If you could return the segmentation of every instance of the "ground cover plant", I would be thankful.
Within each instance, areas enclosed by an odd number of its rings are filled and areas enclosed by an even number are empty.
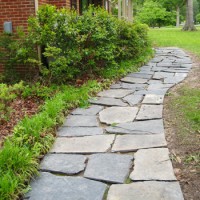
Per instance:
[[[13,128],[12,135],[4,140],[3,147],[0,151],[0,196],[2,200],[16,199],[29,189],[28,184],[30,180],[37,172],[39,160],[49,149],[54,140],[55,135],[55,131],[58,125],[62,124],[65,115],[72,109],[78,106],[88,106],[88,99],[103,88],[107,87],[110,83],[131,71],[137,71],[137,68],[153,55],[147,35],[147,26],[139,24],[133,24],[123,21],[119,21],[100,8],[95,9],[91,8],[80,17],[74,12],[70,12],[63,9],[58,11],[52,6],[41,7],[36,17],[30,18],[29,23],[29,31],[27,36],[23,35],[23,40],[19,40],[21,45],[17,48],[9,48],[5,49],[12,60],[12,69],[15,69],[15,64],[25,64],[31,69],[39,69],[39,75],[36,80],[41,81],[36,84],[24,85],[23,90],[20,94],[24,98],[32,96],[36,96],[43,100],[38,113],[32,116],[26,116]],[[36,53],[31,53],[37,44],[41,48],[43,64],[38,60]],[[19,41],[12,41],[10,47],[15,45]],[[0,48],[4,48],[6,42],[1,42]],[[5,35],[6,39],[11,36]],[[8,66],[11,66],[9,61]],[[9,88],[11,86],[5,85]]]
[[[184,32],[180,29],[172,28],[163,28],[159,29],[151,29],[149,34],[155,46],[175,46],[191,52],[190,56],[192,56],[195,63],[192,70],[189,74],[188,78],[181,84],[177,87],[173,88],[169,95],[166,99],[165,109],[164,115],[166,127],[170,127],[169,130],[167,128],[167,134],[168,142],[171,153],[173,163],[177,177],[181,184],[185,199],[198,199],[200,193],[199,189],[200,179],[199,175],[200,173],[200,153],[199,155],[200,147],[200,100],[200,71],[199,67],[200,59],[200,43],[198,39],[200,36],[200,32]]]

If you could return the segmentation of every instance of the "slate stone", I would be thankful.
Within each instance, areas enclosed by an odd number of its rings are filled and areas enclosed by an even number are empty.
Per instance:
[[[122,82],[131,83],[135,83],[140,84],[141,83],[142,84],[147,83],[148,79],[137,78],[131,77],[126,77],[121,79]]]
[[[150,79],[152,76],[152,75],[144,73],[131,73],[126,76],[131,77],[146,79]]]
[[[157,63],[157,67],[171,67],[172,66],[172,62],[167,62],[163,63],[165,62],[159,62],[161,63]]]
[[[109,88],[116,89],[125,89],[138,90],[147,88],[148,85],[146,84],[141,84],[127,83],[120,82],[120,83],[115,84],[111,85],[111,87]]]
[[[88,108],[78,108],[74,110],[71,114],[76,115],[96,115],[104,108],[103,106],[93,105]]]
[[[95,116],[89,116],[73,115],[69,115],[63,125],[63,126],[74,127],[95,127],[99,125],[97,119],[97,117]]]
[[[109,98],[105,97],[101,97],[96,100],[89,100],[90,103],[97,105],[112,106],[119,106],[123,107],[128,106],[128,104],[123,102],[121,99]]]
[[[148,84],[162,84],[162,81],[158,80],[150,80],[149,79]]]
[[[40,166],[40,170],[48,172],[64,173],[65,174],[71,175],[76,174],[84,170],[85,167],[86,157],[82,155],[78,155],[60,154],[47,154],[42,161]]]
[[[170,88],[165,88],[163,89],[152,89],[136,91],[134,94],[137,95],[145,95],[149,94],[160,95],[165,95],[169,89]]]
[[[98,96],[104,97],[115,98],[122,98],[134,92],[134,90],[118,89],[109,89],[111,90],[106,90],[99,93],[98,92]]]
[[[99,114],[99,118],[102,123],[111,124],[115,123],[119,123],[130,122],[134,120],[138,111],[138,108],[136,107],[112,107],[102,110]]]
[[[86,170],[85,169],[84,177],[91,179],[109,182],[110,183],[124,183],[129,173],[129,169],[131,168],[133,156],[128,155],[110,154],[94,154],[89,157],[89,159]]]
[[[186,78],[182,77],[173,77],[173,79],[171,78],[166,78],[164,79],[164,83],[170,84],[168,83],[172,84],[176,84],[184,80]]]
[[[139,149],[144,149],[158,147],[165,147],[167,144],[164,135],[160,134],[156,134],[158,135],[119,135],[117,136],[113,146],[112,148],[112,152],[130,152],[135,151]]]
[[[107,200],[184,200],[180,186],[178,182],[163,182],[151,181],[147,181],[145,182],[137,182],[129,184],[119,184],[111,185],[111,186],[108,193]]]
[[[164,72],[177,73],[188,73],[189,71],[190,70],[186,70],[185,68],[180,69],[182,68],[170,68],[172,69],[169,68],[162,71]]]
[[[142,105],[140,109],[136,118],[138,120],[143,120],[154,119],[158,119],[162,118],[163,105]]]
[[[57,136],[62,137],[66,137],[83,136],[102,135],[103,133],[103,129],[99,127],[62,127],[58,130],[57,135]]]
[[[175,73],[175,77],[182,77],[186,78],[188,74],[189,73]]]
[[[155,72],[154,77],[153,75],[153,79],[157,79],[170,78],[171,76],[171,79],[174,75],[174,73],[160,72]]]
[[[134,163],[134,169],[132,173],[130,174],[130,178],[135,181],[139,181],[144,180],[148,181],[150,180],[171,181],[175,181],[176,179],[175,175],[174,174],[172,164],[169,157],[169,150],[166,148],[156,148],[152,149],[142,149],[137,151],[134,155],[135,160]]]
[[[43,173],[39,174],[41,175],[36,180],[31,183],[31,186],[32,190],[25,196],[29,197],[29,200],[82,200],[103,200],[103,197],[105,192],[107,188],[107,185],[103,183],[90,180],[80,177],[79,177],[57,176],[49,173]]]
[[[112,144],[115,137],[114,135],[98,135],[94,136],[77,137],[69,138],[57,138],[50,152],[55,153],[84,153],[82,154],[91,153],[100,153],[108,151],[111,147],[111,143]]]
[[[159,120],[153,120],[141,121],[137,121],[129,123],[126,123],[118,124],[117,127],[120,128],[131,131],[132,133],[137,134],[163,134],[164,136],[164,131],[163,120],[161,119],[157,119]]]
[[[130,106],[133,106],[141,102],[143,98],[143,95],[138,95],[132,94],[134,95],[129,95],[123,98],[123,100],[127,102]]]
[[[144,100],[141,102],[144,104],[162,104],[164,100],[164,95],[149,94],[147,94],[146,96],[145,94]]]
[[[168,89],[174,85],[172,84],[151,84],[148,86],[148,90],[157,90]]]

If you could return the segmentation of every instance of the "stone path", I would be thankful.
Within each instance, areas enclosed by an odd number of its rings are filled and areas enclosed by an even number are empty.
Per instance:
[[[91,106],[86,109],[76,109],[68,116],[63,126],[59,129],[55,143],[48,155],[45,156],[41,164],[40,171],[40,176],[31,184],[32,190],[26,195],[25,199],[36,200],[142,200],[183,200],[183,196],[178,182],[174,174],[164,133],[162,109],[164,97],[169,88],[182,81],[187,75],[192,66],[192,61],[183,51],[177,48],[160,48],[156,50],[156,56],[146,65],[140,68],[139,72],[130,74],[117,83],[112,85],[110,89],[99,93],[98,97],[90,100]]]

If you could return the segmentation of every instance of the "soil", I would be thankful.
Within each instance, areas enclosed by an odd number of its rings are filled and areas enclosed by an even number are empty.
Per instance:
[[[193,67],[188,76],[183,82],[172,88],[169,92],[173,94],[165,97],[164,108],[164,121],[166,133],[166,138],[168,142],[168,146],[174,169],[177,178],[181,185],[181,188],[183,192],[185,200],[200,200],[200,160],[198,159],[197,161],[192,159],[186,162],[186,159],[192,154],[200,152],[200,136],[199,132],[195,132],[191,130],[190,126],[184,120],[181,115],[181,114],[177,116],[176,108],[175,110],[171,105],[175,97],[180,96],[179,90],[181,87],[198,88],[200,89],[200,59],[192,54],[187,52],[190,55],[194,62]],[[182,133],[185,132],[186,134]]]
[[[10,112],[8,120],[4,120],[0,119],[0,148],[1,148],[3,144],[4,138],[10,135],[12,135],[12,132],[15,125],[22,119],[26,116],[31,116],[35,114],[39,111],[39,107],[42,103],[43,101],[40,99],[36,97],[30,97],[32,98],[21,99],[23,98],[18,98],[14,100],[13,101],[9,106],[11,111]]]

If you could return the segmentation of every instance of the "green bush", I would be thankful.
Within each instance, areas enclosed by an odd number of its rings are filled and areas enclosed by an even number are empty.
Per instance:
[[[90,75],[99,75],[102,69],[108,68],[116,65],[123,60],[132,59],[138,57],[140,53],[144,52],[149,45],[147,37],[147,26],[142,25],[119,20],[103,9],[91,7],[80,16],[76,12],[63,9],[58,10],[53,6],[47,5],[40,8],[36,16],[29,19],[28,35],[22,39],[24,40],[19,40],[20,44],[18,50],[13,52],[18,54],[15,57],[15,62],[20,63],[26,63],[33,66],[37,65],[42,76],[42,78],[49,82],[63,83],[82,77]],[[42,56],[43,66],[38,60],[34,53],[32,53],[33,49],[36,50],[36,46],[40,46],[42,50]]]

